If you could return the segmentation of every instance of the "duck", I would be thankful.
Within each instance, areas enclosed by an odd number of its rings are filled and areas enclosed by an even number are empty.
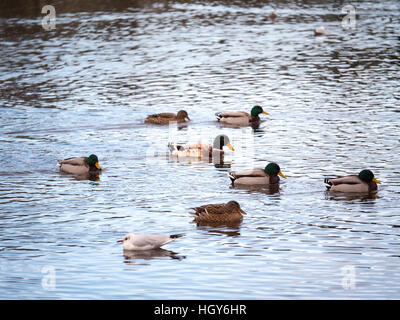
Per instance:
[[[272,9],[269,14],[269,18],[273,20],[275,20],[278,16],[278,14],[276,10]]]
[[[222,157],[224,154],[223,146],[227,146],[230,150],[234,151],[234,148],[231,144],[228,136],[223,134],[217,136],[214,140],[213,145],[208,144],[204,143],[180,144],[175,144],[169,143],[168,146],[171,152],[171,156],[175,156],[179,158],[196,158],[201,159]]]
[[[367,169],[360,171],[358,175],[351,175],[343,177],[337,178],[325,178],[324,183],[328,191],[333,192],[350,192],[367,193],[365,192],[372,193],[377,192],[378,189],[377,184],[382,183],[377,179],[376,179],[372,171]]]
[[[232,185],[262,185],[279,184],[280,180],[279,176],[286,178],[286,176],[282,173],[279,165],[272,162],[266,165],[264,169],[260,168],[252,169],[241,171],[229,172],[228,175],[231,180]]]
[[[171,113],[162,113],[149,115],[149,116],[145,118],[144,122],[147,123],[164,125],[165,124],[169,124],[170,121],[175,121],[179,123],[182,123],[186,121],[186,120],[190,121],[191,120],[188,115],[188,113],[184,110],[180,110],[177,114]]]
[[[122,243],[123,247],[123,250],[132,251],[139,250],[137,251],[158,249],[162,246],[175,240],[185,235],[183,234],[175,234],[171,235],[161,234],[138,234],[128,233],[121,239],[116,242],[118,243]]]
[[[78,175],[82,175],[90,173],[99,173],[102,169],[99,163],[98,157],[94,154],[92,154],[87,157],[80,157],[70,158],[62,160],[58,160],[57,163],[60,167],[60,170],[64,172]]]
[[[251,125],[255,125],[259,124],[261,120],[258,114],[265,114],[269,115],[269,113],[263,110],[262,106],[255,105],[251,110],[250,114],[246,112],[241,111],[237,112],[229,112],[223,113],[219,112],[215,113],[218,122],[225,124],[234,125],[244,126]]]
[[[216,204],[209,204],[197,207],[191,208],[196,212],[189,212],[189,214],[193,216],[196,222],[232,222],[237,222],[242,221],[244,215],[246,215],[246,212],[242,210],[238,202],[234,201],[230,201],[226,203]]]
[[[314,35],[317,36],[325,36],[326,34],[326,30],[324,26],[321,26],[314,29]]]

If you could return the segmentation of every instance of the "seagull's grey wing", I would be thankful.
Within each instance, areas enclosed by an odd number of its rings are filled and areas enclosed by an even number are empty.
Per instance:
[[[172,239],[167,235],[148,234],[144,234],[142,235],[135,235],[132,244],[136,247],[145,247],[149,246],[154,247],[158,247],[168,242],[172,241]]]

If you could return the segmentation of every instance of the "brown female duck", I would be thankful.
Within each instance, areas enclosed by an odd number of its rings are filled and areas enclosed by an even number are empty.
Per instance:
[[[234,201],[229,201],[228,203],[216,204],[209,204],[198,207],[192,208],[196,212],[189,212],[195,219],[196,222],[235,222],[242,221],[244,214],[247,214],[241,208],[238,202]]]
[[[165,124],[169,124],[170,121],[175,121],[179,123],[185,122],[186,120],[190,121],[188,114],[185,110],[180,110],[177,114],[171,113],[162,113],[150,115],[143,120],[147,123],[164,125]]]

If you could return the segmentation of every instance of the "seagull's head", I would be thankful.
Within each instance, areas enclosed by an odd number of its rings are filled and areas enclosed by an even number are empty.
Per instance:
[[[116,242],[118,243],[125,243],[133,240],[134,235],[130,233],[128,234],[127,234],[121,239]]]

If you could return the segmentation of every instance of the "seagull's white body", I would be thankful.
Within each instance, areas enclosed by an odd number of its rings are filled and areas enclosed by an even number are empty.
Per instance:
[[[122,239],[117,242],[123,243],[123,250],[150,250],[159,248],[164,245],[170,242],[176,240],[174,239],[184,236],[181,234],[174,235],[152,234],[141,234],[137,235],[129,233]]]

